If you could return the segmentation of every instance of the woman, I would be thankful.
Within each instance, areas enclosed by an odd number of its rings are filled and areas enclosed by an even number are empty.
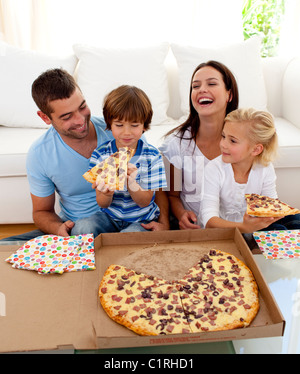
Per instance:
[[[195,70],[192,76],[190,88],[190,114],[185,122],[167,134],[165,141],[160,149],[164,156],[166,164],[166,170],[170,169],[170,183],[168,195],[172,212],[178,222],[174,228],[186,229],[201,228],[200,207],[203,189],[204,166],[211,160],[220,155],[219,145],[225,116],[233,110],[237,109],[239,98],[237,83],[233,75],[228,68],[218,61],[209,61],[199,65]]]

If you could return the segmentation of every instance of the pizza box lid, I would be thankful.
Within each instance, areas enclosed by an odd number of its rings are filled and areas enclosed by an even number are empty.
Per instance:
[[[283,335],[285,322],[271,292],[254,260],[252,255],[239,231],[234,229],[208,229],[200,230],[130,233],[103,234],[95,238],[96,270],[61,274],[41,275],[34,271],[13,269],[5,260],[20,246],[0,246],[0,352],[40,351],[64,349],[91,350],[102,348],[112,348],[165,345],[233,340]],[[187,334],[151,336],[140,336],[111,320],[101,307],[98,295],[99,284],[107,267],[114,263],[129,265],[133,268],[141,267],[146,271],[158,272],[175,279],[186,271],[189,266],[194,264],[202,253],[214,247],[233,254],[242,259],[253,272],[259,287],[260,309],[255,319],[249,327],[242,329],[196,334]],[[172,251],[172,256],[167,255]]]

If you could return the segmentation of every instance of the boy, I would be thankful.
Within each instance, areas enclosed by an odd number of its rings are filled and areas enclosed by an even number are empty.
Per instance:
[[[109,93],[104,100],[103,115],[107,126],[107,130],[111,130],[114,139],[103,144],[93,152],[90,162],[90,167],[94,166],[99,162],[117,151],[122,147],[127,147],[136,150],[128,166],[127,177],[127,188],[123,191],[113,191],[103,183],[95,183],[97,204],[101,207],[96,219],[100,222],[101,232],[140,231],[147,231],[142,225],[152,221],[157,221],[159,214],[159,209],[154,201],[155,195],[155,190],[167,187],[164,167],[161,155],[156,148],[144,142],[141,138],[142,134],[149,129],[153,113],[150,101],[146,94],[138,87],[123,85]]]

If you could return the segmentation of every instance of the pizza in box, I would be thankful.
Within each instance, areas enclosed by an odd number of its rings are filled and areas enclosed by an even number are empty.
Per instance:
[[[234,329],[249,326],[255,317],[259,309],[258,287],[251,271],[241,260],[228,253],[213,249],[203,255],[197,263],[189,269],[183,279],[172,281],[167,281],[158,277],[145,274],[123,266],[114,264],[108,267],[102,279],[99,289],[100,302],[107,315],[113,320],[140,335],[183,334]]]

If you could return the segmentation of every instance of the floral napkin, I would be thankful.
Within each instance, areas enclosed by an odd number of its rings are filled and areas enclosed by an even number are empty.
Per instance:
[[[264,231],[254,232],[253,235],[259,247],[266,259],[283,259],[300,258],[300,230],[281,230],[279,231]]]
[[[89,270],[95,270],[94,239],[93,234],[86,234],[67,237],[63,237],[54,235],[45,235],[34,238],[27,242],[4,261],[11,263],[13,268],[30,270],[34,270],[41,274],[45,274],[56,273],[61,274],[65,272]]]

